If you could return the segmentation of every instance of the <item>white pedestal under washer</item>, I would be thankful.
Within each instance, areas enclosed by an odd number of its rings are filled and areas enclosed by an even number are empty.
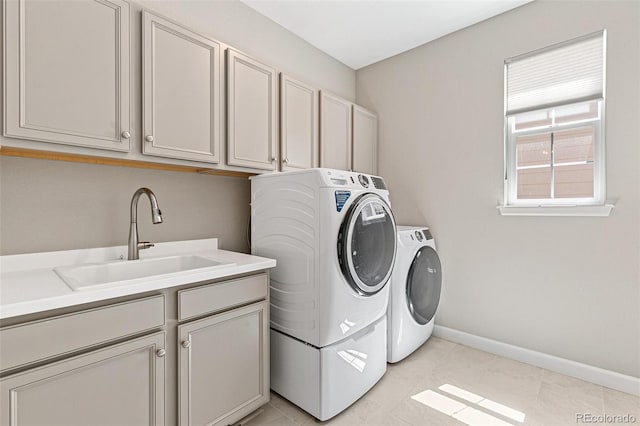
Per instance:
[[[435,242],[427,227],[407,226],[397,226],[398,252],[390,283],[390,296],[387,315],[388,326],[387,353],[387,362],[394,363],[405,358],[426,342],[431,335],[434,327],[435,317],[440,298],[442,279],[441,263],[435,247]]]
[[[276,259],[277,264],[270,274],[270,309],[272,369],[271,388],[321,420],[329,419],[353,403],[377,382],[386,371],[386,317],[390,278],[396,254],[396,226],[390,209],[388,192],[383,180],[379,177],[331,169],[311,169],[302,171],[267,174],[251,177],[251,224],[252,253]]]

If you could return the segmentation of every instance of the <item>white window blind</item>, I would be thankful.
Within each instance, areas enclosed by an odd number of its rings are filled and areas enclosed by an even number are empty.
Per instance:
[[[600,31],[580,38],[512,58],[506,59],[506,116],[534,110],[583,101],[599,99],[604,98],[604,59],[605,31]]]

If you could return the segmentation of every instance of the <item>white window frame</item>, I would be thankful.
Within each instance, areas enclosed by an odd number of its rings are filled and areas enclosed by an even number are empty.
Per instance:
[[[599,114],[598,118],[594,118],[559,124],[552,118],[552,124],[528,129],[515,130],[515,121],[520,112],[508,114],[507,107],[507,97],[508,59],[504,66],[504,182],[504,205],[498,207],[502,215],[584,216],[608,216],[613,206],[605,204],[606,196],[605,167],[605,102],[604,83],[601,98],[573,99],[569,102],[550,105],[542,105],[537,109],[530,109],[520,113],[553,110],[557,108],[579,104],[590,101],[597,101]],[[585,127],[593,127],[593,161],[594,179],[593,197],[585,198],[553,198],[553,178],[551,182],[551,198],[535,199],[517,199],[517,160],[516,137],[528,135],[544,134]],[[590,35],[582,37],[542,49],[522,56],[534,55],[539,52],[549,51],[559,46],[565,46],[594,36]],[[603,78],[606,83],[606,50],[603,46]],[[597,32],[602,35],[606,47],[606,31]],[[550,167],[554,168],[553,153],[551,153]]]
[[[602,205],[605,200],[604,147],[604,128],[603,123],[604,103],[602,99],[598,104],[599,113],[597,118],[544,126],[523,130],[515,130],[515,115],[506,118],[507,124],[507,162],[508,166],[505,183],[507,205],[533,206],[576,205]],[[593,144],[593,162],[586,162],[581,164],[593,164],[594,174],[594,180],[593,197],[587,198],[553,198],[554,183],[553,178],[553,169],[558,166],[553,157],[553,145],[552,147],[550,165],[552,177],[551,182],[551,198],[535,199],[517,199],[517,158],[516,137],[521,136],[528,136],[540,134],[554,133],[560,131],[575,129],[591,127],[594,135]],[[553,110],[553,108],[549,108],[537,111],[546,111]]]

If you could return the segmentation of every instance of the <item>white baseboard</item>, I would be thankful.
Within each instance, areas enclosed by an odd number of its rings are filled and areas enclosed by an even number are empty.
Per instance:
[[[474,348],[556,372],[627,393],[640,396],[640,378],[626,375],[612,371],[543,353],[501,342],[489,339],[446,327],[435,325],[433,335]]]

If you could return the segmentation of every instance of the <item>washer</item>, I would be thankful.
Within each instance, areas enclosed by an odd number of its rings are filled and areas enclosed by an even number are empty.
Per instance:
[[[271,388],[321,420],[329,419],[353,403],[376,383],[386,371],[386,317],[390,279],[396,254],[396,228],[385,183],[381,177],[330,169],[311,169],[302,171],[266,174],[252,177],[251,214],[252,254],[276,259],[277,265],[271,272],[270,298],[271,344]]]
[[[435,317],[440,298],[442,282],[441,262],[436,251],[435,242],[427,227],[405,226],[397,226],[398,253],[391,280],[390,298],[387,315],[388,321],[388,339],[387,358],[389,363],[395,363],[405,358],[426,342],[431,335],[434,327]]]

